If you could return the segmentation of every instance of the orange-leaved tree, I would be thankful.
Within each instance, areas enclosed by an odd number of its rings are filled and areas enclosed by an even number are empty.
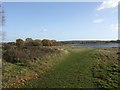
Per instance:
[[[19,47],[23,47],[25,44],[25,42],[21,39],[16,39],[16,45]]]
[[[45,46],[50,46],[50,41],[47,39],[43,39],[42,41],[42,45]]]
[[[38,39],[34,40],[33,41],[33,46],[42,46],[42,41]]]

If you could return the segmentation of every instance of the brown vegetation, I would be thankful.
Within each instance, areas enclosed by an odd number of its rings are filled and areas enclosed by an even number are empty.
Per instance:
[[[56,54],[60,52],[57,48],[52,48],[46,47],[48,48],[44,47],[35,46],[37,47],[32,46],[34,47],[21,48],[11,49],[12,48],[8,49],[6,49],[8,50],[3,53],[3,59],[9,62],[15,63],[18,62],[22,62],[31,61],[35,60],[40,59],[46,55],[48,54],[55,53],[56,53]]]

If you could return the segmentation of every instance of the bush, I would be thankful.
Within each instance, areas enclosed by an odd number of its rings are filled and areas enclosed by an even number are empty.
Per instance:
[[[2,50],[6,50],[16,48],[16,43],[12,42],[10,43],[3,43],[2,46]]]
[[[58,53],[60,53],[60,51],[59,50],[55,48],[51,48],[47,47],[48,48],[44,47],[26,47],[28,48],[23,48],[9,49],[3,53],[3,59],[7,61],[12,63],[21,62],[34,61],[32,60],[40,59],[46,55]]]

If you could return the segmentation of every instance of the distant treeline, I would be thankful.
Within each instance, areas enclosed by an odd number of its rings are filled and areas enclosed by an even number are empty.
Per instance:
[[[87,41],[60,41],[60,43],[65,44],[80,44],[93,43],[120,43],[120,40],[112,41],[98,41],[92,40],[94,41],[90,40],[92,41],[89,40]]]
[[[96,40],[97,41],[93,40],[89,41],[91,40],[85,41],[77,41],[79,40],[73,41],[58,41],[54,40],[42,39],[44,40],[37,39],[33,40],[32,38],[27,38],[24,40],[20,39],[16,39],[16,42],[13,42],[3,43],[3,46],[7,44],[8,45],[14,45],[20,47],[36,46],[59,46],[69,44],[81,44],[94,43],[99,43],[97,44],[104,43],[120,43],[120,40],[112,41],[98,41]]]

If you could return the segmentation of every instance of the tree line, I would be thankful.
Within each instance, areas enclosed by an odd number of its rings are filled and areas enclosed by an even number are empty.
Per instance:
[[[78,40],[74,40],[76,41],[60,41],[60,43],[65,44],[87,44],[92,43],[96,44],[97,43],[101,44],[104,43],[102,44],[107,43],[120,43],[120,40],[114,40],[108,41],[96,40],[80,40],[82,41]]]
[[[31,46],[57,46],[61,44],[59,43],[55,40],[51,40],[45,39],[41,40],[37,39],[33,40],[32,38],[26,38],[26,40],[25,41],[21,39],[16,39],[16,44],[18,47]]]

